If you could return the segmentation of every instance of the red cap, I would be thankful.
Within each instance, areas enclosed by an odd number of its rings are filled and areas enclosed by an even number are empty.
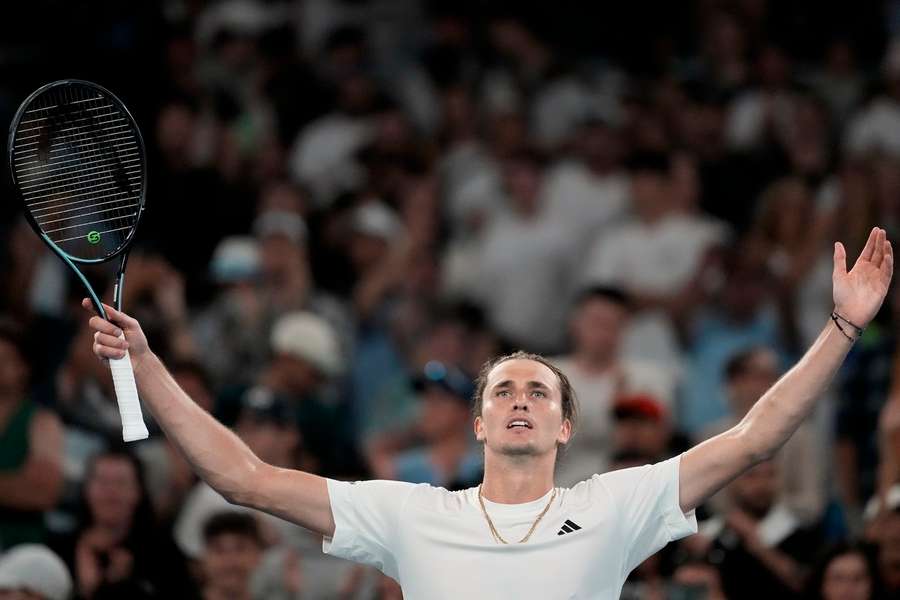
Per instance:
[[[635,417],[641,417],[658,421],[662,421],[666,419],[667,415],[666,407],[652,395],[646,393],[625,394],[618,398],[614,405],[614,414],[616,418]]]

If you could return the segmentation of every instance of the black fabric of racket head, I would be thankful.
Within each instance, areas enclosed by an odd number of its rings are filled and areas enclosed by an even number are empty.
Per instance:
[[[135,122],[123,104],[110,92],[93,83],[77,80],[63,80],[43,86],[23,102],[10,127],[8,154],[12,176],[32,225],[71,259],[83,263],[103,262],[124,251],[133,238],[144,206],[146,191],[146,162],[143,141]]]

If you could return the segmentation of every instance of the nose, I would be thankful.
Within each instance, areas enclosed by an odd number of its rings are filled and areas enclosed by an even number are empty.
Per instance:
[[[529,409],[529,404],[526,400],[526,396],[518,396],[513,404],[513,410],[517,410],[521,409],[527,412]]]

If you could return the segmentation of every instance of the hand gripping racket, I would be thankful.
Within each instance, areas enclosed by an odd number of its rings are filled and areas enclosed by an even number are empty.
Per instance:
[[[114,292],[114,306],[120,311],[128,251],[144,208],[146,188],[146,162],[143,140],[134,120],[122,102],[107,90],[93,83],[77,80],[62,80],[45,85],[30,95],[18,109],[9,130],[8,157],[12,180],[24,205],[26,217],[37,234],[72,270],[82,282],[100,316],[109,319],[99,298],[76,264],[96,264],[120,257]],[[143,420],[130,358],[126,350],[125,358],[109,360],[123,428],[123,440],[132,441],[149,437]]]

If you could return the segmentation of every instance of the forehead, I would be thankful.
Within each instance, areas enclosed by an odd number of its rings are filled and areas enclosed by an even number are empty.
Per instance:
[[[580,314],[589,314],[593,315],[600,314],[616,314],[625,312],[624,306],[606,297],[597,295],[584,300],[579,308]]]
[[[778,359],[774,352],[767,350],[761,350],[754,353],[747,362],[747,371],[773,373],[778,371]]]
[[[130,474],[134,472],[134,468],[131,462],[126,458],[119,456],[102,456],[97,458],[93,471],[94,475],[101,473],[105,475],[114,475]]]
[[[528,359],[510,359],[495,366],[488,375],[486,388],[490,388],[500,382],[510,380],[517,384],[524,385],[531,381],[536,381],[542,383],[551,389],[558,389],[558,381],[554,372],[547,366],[537,361]]]

